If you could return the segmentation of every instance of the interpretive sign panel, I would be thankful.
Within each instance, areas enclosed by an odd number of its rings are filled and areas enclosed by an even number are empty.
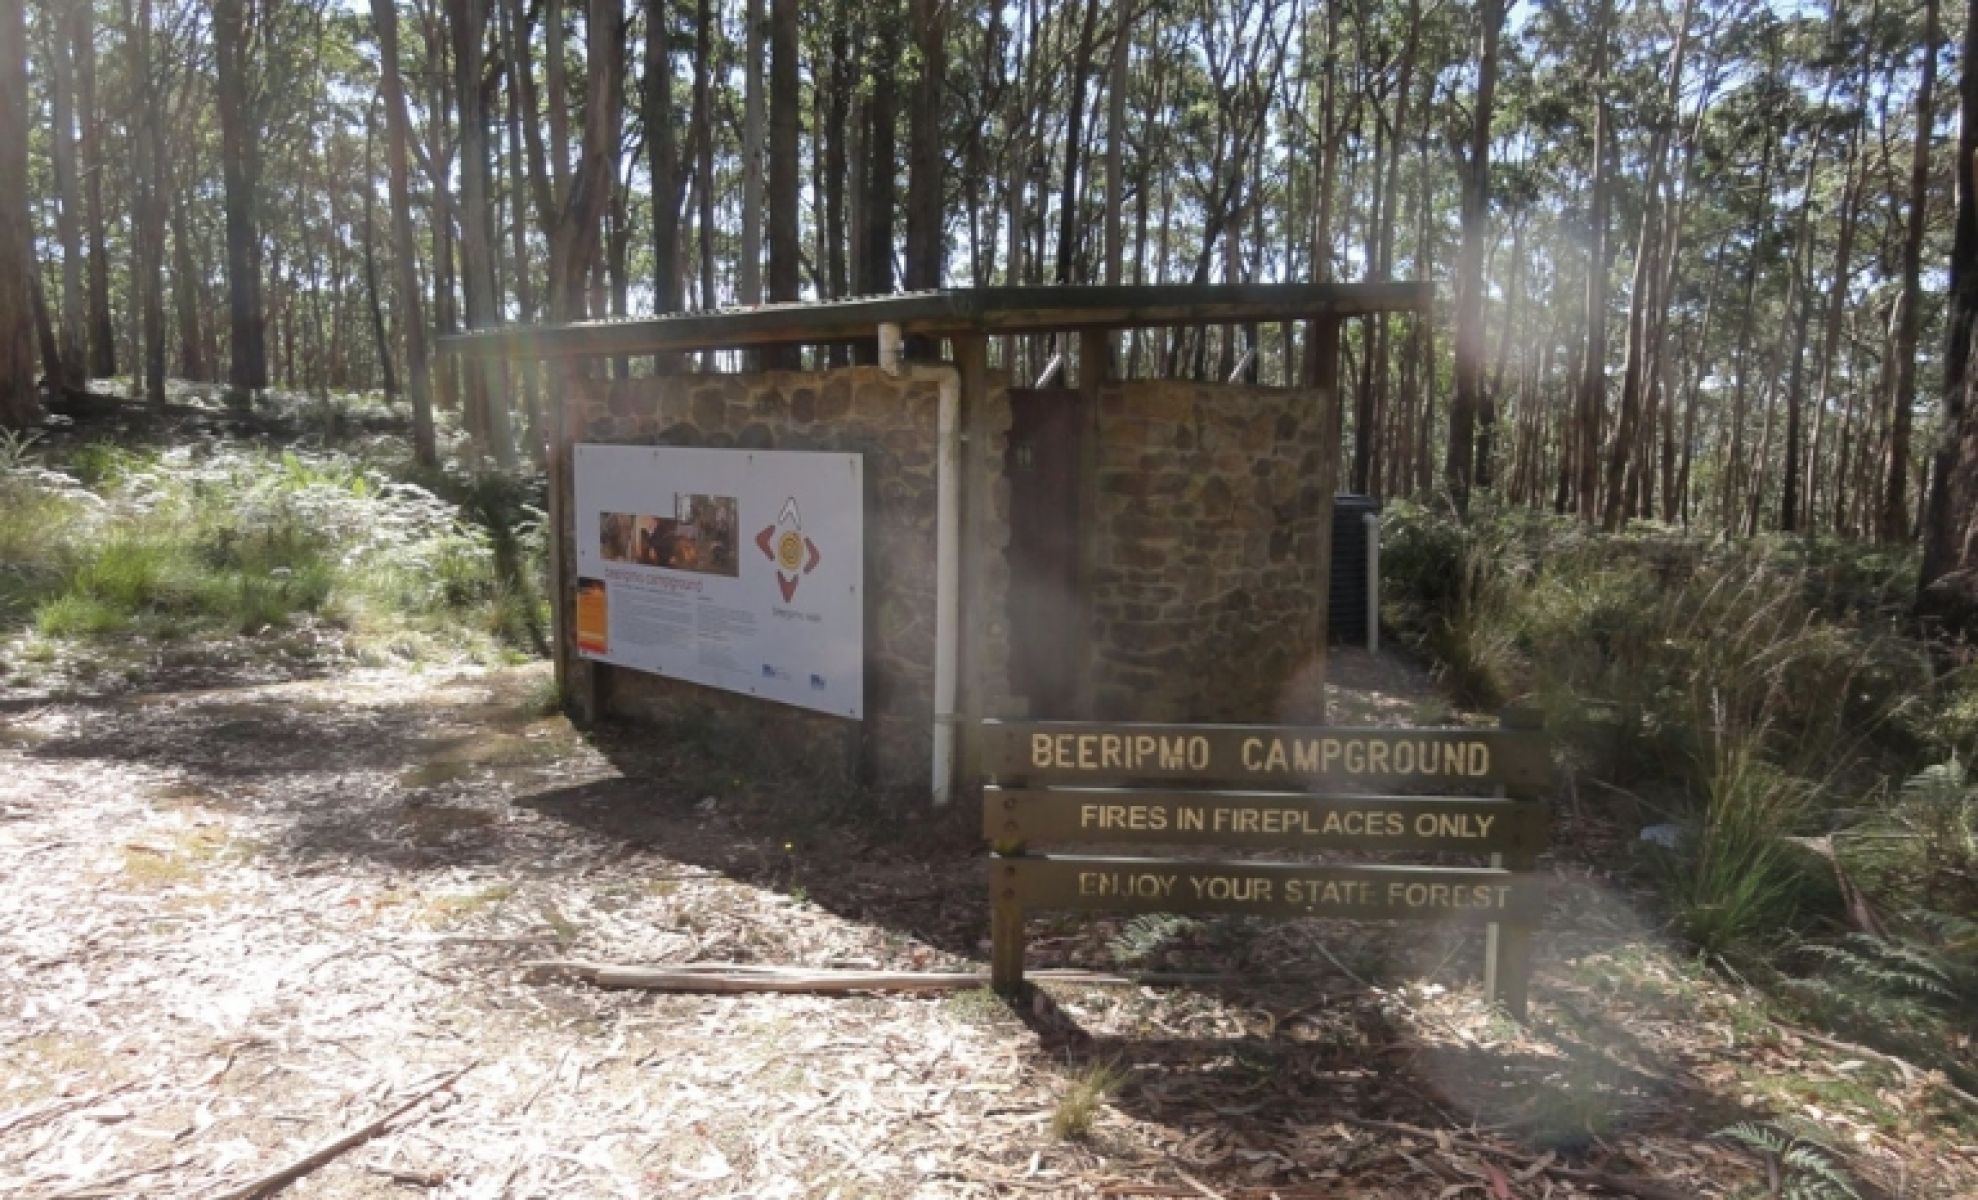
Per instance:
[[[1021,987],[1026,910],[1222,913],[1283,917],[1422,920],[1487,927],[1486,986],[1491,996],[1522,1017],[1528,988],[1530,933],[1543,912],[1543,888],[1530,870],[1546,839],[1543,807],[1535,801],[1548,779],[1549,755],[1542,733],[1530,728],[1346,729],[988,721],[979,730],[983,768],[994,781],[984,786],[983,832],[992,845],[992,980],[1005,993]],[[1052,842],[1457,854],[1488,858],[1489,866],[1378,865],[1078,856],[1030,853],[1033,846]],[[1382,787],[1495,794],[1365,794]]]
[[[864,705],[863,484],[861,459],[857,454],[580,444],[574,448],[577,650],[587,658],[841,716],[862,718]]]

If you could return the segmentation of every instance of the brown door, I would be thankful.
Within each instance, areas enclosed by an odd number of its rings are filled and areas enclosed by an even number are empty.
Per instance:
[[[1081,397],[1075,390],[1011,390],[1012,428],[1005,461],[1010,485],[1010,585],[1011,689],[1028,700],[1030,715],[1046,718],[1072,717],[1084,658],[1085,622],[1078,587],[1079,540],[1078,483],[1083,425]]]

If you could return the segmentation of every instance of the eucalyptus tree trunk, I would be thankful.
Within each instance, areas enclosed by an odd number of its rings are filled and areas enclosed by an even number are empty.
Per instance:
[[[646,0],[647,44],[642,106],[651,183],[654,309],[658,313],[675,312],[681,307],[680,296],[681,268],[679,250],[680,208],[682,197],[680,164],[672,93],[671,0]]]
[[[255,114],[253,64],[248,59],[256,39],[244,0],[213,0],[213,32],[217,73],[217,104],[221,123],[230,331],[229,383],[236,389],[252,391],[269,386],[262,285],[262,252],[259,226],[260,148],[262,132]]]
[[[363,220],[361,228],[362,256],[368,306],[385,396],[394,401],[400,394],[386,317],[376,250],[375,191],[372,183],[376,176],[375,163],[376,119],[375,110],[367,106],[363,190]]]
[[[1786,440],[1781,492],[1780,531],[1796,532],[1805,521],[1803,444],[1805,353],[1812,320],[1812,231],[1813,199],[1822,142],[1818,127],[1812,133],[1806,170],[1801,189],[1801,209],[1795,242],[1788,309],[1794,321],[1794,335],[1789,359],[1786,398]],[[1829,67],[1818,111],[1824,113],[1841,75],[1838,61]],[[1837,0],[1830,5],[1830,19],[1838,22],[1841,14]]]
[[[1129,57],[1132,22],[1123,14],[1117,19],[1108,72],[1107,134],[1104,169],[1105,206],[1102,225],[1104,242],[1103,283],[1114,287],[1122,283],[1124,262],[1124,159]]]
[[[1810,451],[1806,505],[1808,526],[1813,524],[1821,499],[1822,463],[1828,425],[1827,410],[1833,395],[1835,358],[1842,331],[1842,321],[1852,275],[1852,261],[1861,197],[1865,182],[1862,169],[1865,111],[1857,114],[1844,176],[1835,255],[1822,324],[1814,408],[1815,422]],[[1843,472],[1836,471],[1836,491]]]
[[[76,3],[71,10],[74,18],[71,34],[76,71],[78,119],[80,123],[80,155],[88,246],[87,288],[90,365],[89,375],[100,379],[117,374],[115,329],[110,306],[110,267],[102,194],[102,181],[105,165],[102,153],[102,121],[98,110],[96,86],[95,16],[93,3]]]
[[[743,183],[741,245],[737,276],[740,304],[755,305],[762,301],[762,219],[764,200],[763,166],[765,131],[764,78],[765,0],[747,0],[745,25],[744,121],[741,170]]]
[[[30,108],[27,81],[27,38],[23,0],[0,0],[0,426],[22,428],[35,423],[42,413],[35,375],[34,301],[31,280],[36,279],[27,185]]]
[[[1917,604],[1918,614],[1939,622],[1948,632],[1968,638],[1978,635],[1978,397],[1974,397],[1974,337],[1978,337],[1978,68],[1978,0],[1967,6],[1960,84],[1960,126],[1957,149],[1955,232],[1950,270],[1948,339],[1943,382],[1943,431],[1934,455],[1931,488],[1924,518],[1923,549]]]
[[[1610,115],[1607,95],[1613,0],[1601,0],[1593,33],[1595,44],[1591,73],[1597,93],[1593,131],[1588,256],[1585,313],[1585,343],[1578,394],[1578,442],[1575,465],[1577,510],[1582,520],[1593,522],[1598,489],[1600,436],[1606,384],[1610,159]]]
[[[943,200],[942,93],[946,72],[944,8],[953,0],[909,0],[918,66],[910,98],[904,282],[907,291],[939,288],[943,275]]]
[[[193,225],[187,188],[179,181],[168,157],[166,185],[171,197],[170,232],[172,244],[172,278],[180,350],[179,369],[182,378],[204,381],[210,376],[201,311],[203,304],[199,286],[198,252],[193,243]]]
[[[451,7],[450,20],[459,122],[460,185],[460,248],[466,323],[470,332],[491,329],[500,324],[500,303],[493,268],[495,245],[490,220],[493,192],[488,153],[488,117],[482,83],[485,72],[485,41],[489,25],[488,0],[460,0]],[[502,364],[493,358],[481,358],[467,365],[466,402],[484,438],[482,449],[502,471],[514,468],[516,461]]]
[[[850,281],[846,254],[847,208],[847,184],[850,158],[847,145],[851,130],[851,98],[857,82],[852,60],[849,22],[842,9],[833,8],[829,38],[830,50],[828,120],[821,133],[826,139],[824,172],[825,236],[827,244],[826,265],[830,297],[843,297],[850,292]],[[842,345],[832,349],[833,365],[845,365],[849,360]]]
[[[57,13],[48,37],[50,117],[49,144],[56,199],[56,228],[62,254],[61,273],[60,378],[50,381],[65,390],[81,390],[87,377],[86,306],[82,244],[82,208],[77,166],[75,78],[70,31],[77,11],[87,0],[68,0],[67,4],[49,5]]]
[[[413,448],[416,462],[425,467],[437,464],[426,331],[417,266],[418,254],[411,214],[409,160],[411,133],[399,63],[397,0],[369,0],[381,54],[380,93],[386,116],[386,156],[395,298],[399,329],[405,348],[405,377],[413,411]]]
[[[799,134],[801,98],[798,57],[798,0],[773,0],[770,32],[771,60],[769,87],[770,118],[768,177],[769,194],[768,213],[769,252],[768,269],[769,299],[773,302],[796,301],[801,295],[801,248],[799,224]],[[800,366],[799,349],[792,346],[765,351],[763,360],[766,366],[794,369]]]
[[[143,346],[142,361],[143,392],[148,403],[161,409],[166,403],[166,359],[163,290],[165,219],[162,173],[164,164],[160,111],[164,98],[156,93],[151,41],[153,30],[152,0],[136,0],[129,47],[130,78],[136,81],[137,116],[133,122],[133,189],[135,196],[135,278]]]
[[[1928,213],[1931,137],[1933,125],[1933,97],[1940,26],[1940,0],[1925,0],[1925,28],[1920,81],[1916,101],[1916,132],[1911,163],[1909,207],[1901,259],[1901,293],[1897,331],[1892,351],[1895,363],[1887,475],[1877,525],[1878,538],[1886,542],[1902,541],[1910,535],[1908,509],[1910,443],[1916,387],[1916,354],[1921,328],[1921,254]]]
[[[717,300],[715,284],[712,126],[713,17],[710,0],[697,0],[692,120],[696,141],[697,245],[700,277],[700,305],[703,310],[715,308]]]
[[[1744,436],[1748,394],[1750,345],[1755,323],[1753,312],[1759,273],[1756,257],[1769,212],[1771,172],[1776,142],[1768,125],[1762,152],[1758,186],[1756,192],[1758,207],[1753,223],[1753,260],[1748,264],[1743,299],[1739,315],[1739,332],[1735,359],[1731,426],[1719,478],[1721,490],[1721,521],[1726,534],[1735,532],[1738,522],[1738,505],[1744,490],[1745,462]]]
[[[613,101],[621,92],[624,57],[623,0],[589,0],[587,7],[586,101],[581,149],[568,194],[563,199],[550,233],[550,276],[549,303],[551,319],[562,324],[582,318],[585,281],[597,251],[602,218],[610,202],[612,164],[618,160],[617,121]]]
[[[1661,111],[1651,138],[1641,220],[1633,269],[1620,405],[1608,457],[1608,478],[1602,518],[1605,529],[1617,530],[1628,513],[1623,485],[1639,439],[1638,431],[1648,379],[1648,347],[1655,296],[1653,273],[1660,263],[1659,249],[1663,223],[1662,190],[1670,132],[1676,121],[1689,28],[1690,0],[1683,0],[1667,71]]]
[[[893,236],[896,200],[897,71],[899,55],[899,24],[894,6],[888,2],[886,11],[875,14],[874,58],[870,68],[871,89],[865,112],[863,156],[863,186],[859,204],[859,245],[856,290],[869,296],[893,291]]]
[[[1087,102],[1087,82],[1095,49],[1094,29],[1100,0],[1088,0],[1083,8],[1078,37],[1069,69],[1068,85],[1070,89],[1067,111],[1063,172],[1060,180],[1059,227],[1054,282],[1061,285],[1072,282],[1079,243],[1080,217],[1077,201],[1081,157],[1085,140],[1085,110]]]
[[[568,118],[570,97],[567,75],[566,25],[564,0],[544,0],[545,47],[545,85],[547,92],[547,117],[550,139],[547,149],[551,183],[555,204],[560,205],[566,202],[571,182],[570,167],[571,149]]]
[[[1473,109],[1462,201],[1462,237],[1457,268],[1457,303],[1455,341],[1456,388],[1451,410],[1445,482],[1457,512],[1466,512],[1473,480],[1487,484],[1488,433],[1479,448],[1474,433],[1478,416],[1486,401],[1484,394],[1483,250],[1489,235],[1489,157],[1495,81],[1503,9],[1501,0],[1481,0],[1479,11],[1478,83]],[[1513,278],[1520,268],[1513,263]]]

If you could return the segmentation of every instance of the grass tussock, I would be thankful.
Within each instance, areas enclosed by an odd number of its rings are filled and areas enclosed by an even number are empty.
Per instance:
[[[1063,1140],[1085,1140],[1092,1135],[1097,1119],[1107,1101],[1125,1081],[1125,1075],[1114,1062],[1105,1061],[1090,1065],[1074,1075],[1053,1111],[1051,1123],[1054,1135]]]

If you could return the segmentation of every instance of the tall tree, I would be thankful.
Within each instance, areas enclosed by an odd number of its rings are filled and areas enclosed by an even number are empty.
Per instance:
[[[1624,483],[1640,444],[1638,428],[1650,388],[1649,345],[1654,327],[1652,317],[1656,309],[1656,282],[1665,212],[1661,204],[1669,138],[1678,116],[1684,60],[1688,44],[1691,0],[1682,0],[1666,75],[1665,90],[1657,110],[1649,150],[1648,172],[1643,192],[1643,207],[1633,270],[1620,404],[1609,453],[1607,485],[1602,517],[1605,528],[1618,529],[1626,515]]]
[[[1474,421],[1482,405],[1484,384],[1483,249],[1488,236],[1490,148],[1499,42],[1503,15],[1501,0],[1482,0],[1479,6],[1478,73],[1462,199],[1462,237],[1458,265],[1455,345],[1456,391],[1451,410],[1445,481],[1457,512],[1466,512],[1475,471]]]
[[[794,301],[801,297],[801,247],[799,223],[799,142],[801,101],[798,56],[798,0],[773,0],[770,28],[771,56],[769,95],[768,229],[769,237],[768,285],[771,302]],[[765,357],[767,365],[791,368],[799,366],[794,347]]]
[[[235,389],[251,391],[269,386],[262,284],[263,255],[259,221],[262,129],[259,117],[259,82],[251,56],[258,39],[246,0],[213,0],[213,32],[218,83],[217,102],[221,127],[230,332],[229,382]]]
[[[1911,160],[1908,216],[1901,254],[1901,281],[1896,333],[1891,350],[1895,362],[1886,482],[1881,498],[1877,529],[1881,540],[1892,542],[1906,539],[1909,534],[1908,502],[1910,445],[1916,387],[1916,357],[1921,331],[1921,257],[1928,212],[1931,144],[1934,125],[1933,95],[1940,30],[1940,0],[1925,0],[1921,71],[1916,100],[1916,130]]]
[[[106,165],[101,150],[102,119],[97,100],[94,3],[84,2],[72,5],[71,51],[76,65],[77,118],[80,124],[79,156],[82,169],[86,232],[89,246],[87,272],[90,375],[99,378],[116,375],[115,332],[111,312],[109,259],[102,193]]]
[[[672,7],[670,0],[646,0],[647,45],[643,97],[643,110],[652,194],[654,309],[660,313],[677,311],[680,307],[681,262],[679,252],[680,216],[683,186],[673,101],[671,30]]]
[[[49,139],[57,203],[56,224],[62,251],[60,345],[62,373],[56,384],[71,391],[81,388],[87,375],[86,329],[81,196],[77,165],[76,103],[72,29],[78,11],[88,0],[70,0],[51,7],[56,15],[48,31],[48,57],[51,64],[49,89],[51,125]]]
[[[1608,247],[1611,162],[1608,64],[1613,21],[1613,0],[1598,0],[1591,37],[1595,40],[1590,74],[1594,91],[1594,117],[1591,143],[1589,221],[1584,315],[1585,338],[1577,396],[1576,501],[1582,520],[1595,520],[1598,489],[1600,433],[1605,404],[1608,306]]]
[[[765,122],[764,99],[765,0],[746,0],[743,154],[742,169],[743,182],[741,252],[737,278],[740,304],[753,305],[761,303],[762,221],[764,198],[764,156]]]
[[[500,302],[494,274],[495,242],[491,225],[492,189],[485,87],[485,46],[489,25],[488,0],[461,0],[451,6],[450,23],[460,128],[460,251],[466,323],[470,331],[489,329],[500,323]],[[478,360],[468,368],[466,395],[471,417],[483,440],[482,448],[502,470],[513,469],[516,457],[502,368],[499,360],[489,357]]]
[[[32,283],[35,273],[28,196],[29,157],[28,136],[30,114],[27,65],[28,46],[23,0],[0,0],[0,426],[25,427],[41,416],[34,369],[35,343]]]
[[[904,285],[909,290],[937,289],[942,283],[944,233],[944,149],[942,145],[942,93],[947,71],[945,48],[945,11],[951,0],[910,0],[917,64],[910,104]]]
[[[129,77],[133,82],[136,104],[131,153],[135,215],[134,280],[142,334],[142,379],[144,396],[154,407],[166,404],[166,356],[163,287],[166,222],[164,186],[165,159],[161,123],[165,95],[157,80],[159,66],[152,49],[154,22],[152,0],[137,0],[134,11],[127,1]]]
[[[611,167],[617,156],[617,133],[611,101],[621,91],[624,56],[623,0],[588,0],[586,26],[586,81],[583,131],[578,163],[549,232],[550,262],[549,312],[552,322],[569,322],[583,318],[584,287],[597,249],[602,220],[610,201]]]
[[[386,163],[388,180],[395,305],[399,315],[398,327],[404,343],[406,385],[413,409],[413,445],[416,462],[424,466],[436,465],[437,457],[426,334],[418,272],[418,251],[412,220],[409,158],[412,136],[401,73],[396,0],[370,0],[380,55],[380,92],[386,115]]]
[[[896,11],[875,12],[870,70],[870,93],[864,106],[862,180],[858,209],[857,291],[868,296],[893,291],[893,233],[895,226],[896,189],[897,85],[895,77],[899,56],[899,31]],[[897,0],[881,0],[889,10]]]
[[[1925,524],[1918,599],[1919,612],[1967,639],[1978,639],[1978,393],[1978,357],[1972,341],[1978,337],[1978,0],[1968,3],[1960,66],[1960,120],[1955,187],[1957,200],[1949,284],[1949,315],[1943,384],[1943,428],[1936,451]]]

